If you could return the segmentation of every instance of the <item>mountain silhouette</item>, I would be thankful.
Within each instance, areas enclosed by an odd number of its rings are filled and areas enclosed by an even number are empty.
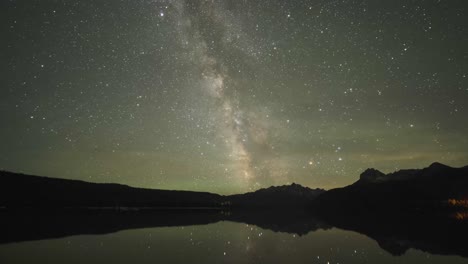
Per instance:
[[[203,192],[156,190],[137,188],[116,184],[102,184],[27,175],[0,171],[0,243],[5,243],[62,237],[81,234],[105,234],[127,229],[154,227],[197,225],[228,221],[250,224],[274,231],[302,235],[332,226],[361,233],[375,240],[384,249],[394,255],[403,255],[410,247],[436,254],[468,256],[468,248],[465,242],[468,226],[466,221],[452,217],[458,211],[467,210],[468,190],[468,167],[454,168],[438,163],[433,163],[428,168],[404,170],[386,174],[374,169],[368,169],[361,174],[359,180],[348,186],[327,191],[308,188],[295,184],[265,188],[250,193],[225,196]]]
[[[7,207],[53,207],[57,208],[70,207],[94,207],[101,208],[105,207],[118,208],[157,208],[174,207],[187,208],[202,207],[206,208],[229,207],[295,207],[306,207],[312,200],[325,191],[321,189],[312,189],[295,184],[265,188],[250,193],[224,196],[216,194],[203,192],[163,190],[135,188],[126,185],[103,183],[93,183],[76,180],[61,179],[29,175],[0,171],[0,206]]]
[[[313,189],[299,185],[299,184],[292,183],[292,185],[274,186],[243,194],[233,195],[227,196],[226,199],[227,204],[232,208],[254,208],[258,207],[269,208],[296,208],[300,207],[305,208],[317,197],[326,191],[322,189]]]
[[[365,171],[360,175],[360,179],[356,182],[357,184],[370,183],[375,183],[392,181],[396,181],[421,180],[435,180],[444,181],[451,180],[455,178],[463,177],[468,175],[468,167],[457,168],[453,168],[443,164],[437,162],[433,162],[429,167],[422,169],[414,169],[400,170],[389,174],[385,174],[377,170],[372,168]]]
[[[381,247],[394,255],[403,255],[408,249],[413,248],[436,254],[456,254],[461,256],[468,257],[468,247],[465,242],[468,231],[468,223],[464,220],[453,217],[458,214],[464,215],[467,209],[468,193],[468,167],[454,168],[438,163],[433,163],[428,168],[418,169],[400,170],[392,173],[386,174],[374,169],[368,169],[362,173],[359,180],[348,186],[327,191],[313,201],[312,207],[324,222],[339,228],[358,232],[376,240]]]
[[[27,175],[2,171],[0,173],[0,206],[7,207],[54,207],[58,208],[69,207],[111,207],[115,208],[134,207],[182,207],[186,208],[201,207],[217,207],[221,204],[222,196],[215,194],[203,192],[158,190],[151,189],[135,188],[124,185],[103,183],[93,183],[75,180],[62,179]]]
[[[363,212],[388,210],[450,210],[448,200],[464,201],[468,200],[468,167],[454,168],[438,163],[434,163],[423,169],[400,170],[389,174],[385,174],[375,169],[368,169],[361,174],[359,180],[348,186],[327,191],[320,189],[313,189],[296,184],[280,186],[274,186],[243,194],[225,196],[204,192],[160,190],[136,188],[118,184],[98,183],[27,175],[2,171],[0,173],[0,207],[83,207],[142,208],[146,207],[155,208],[172,207],[191,208],[200,207],[215,208],[220,207],[236,209],[259,208],[311,208],[321,211],[342,211]]]
[[[418,169],[400,170],[392,173],[386,174],[374,169],[368,169],[361,174],[359,180],[348,186],[330,190],[317,197],[313,202],[313,206],[321,211],[340,212],[361,212],[365,213],[369,212],[398,211],[413,211],[450,210],[448,199],[463,200],[467,200],[468,196],[468,167],[454,168],[438,163],[433,163],[429,167],[422,169]]]

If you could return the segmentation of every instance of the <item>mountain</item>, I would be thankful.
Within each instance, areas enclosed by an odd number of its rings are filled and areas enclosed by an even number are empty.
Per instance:
[[[411,248],[417,249],[436,254],[454,254],[467,257],[468,253],[465,241],[468,230],[467,222],[462,220],[467,215],[468,207],[468,166],[460,168],[453,168],[440,163],[433,163],[428,168],[418,169],[400,170],[392,173],[386,174],[374,169],[368,169],[361,174],[359,180],[349,186],[330,190],[322,194],[312,202],[313,211],[318,215],[320,220],[338,228],[355,231],[366,235],[376,240],[381,247],[394,255],[401,255]]]
[[[453,168],[443,164],[437,162],[433,162],[429,167],[422,169],[416,169],[400,170],[392,173],[386,174],[374,169],[368,169],[361,174],[359,180],[355,183],[358,184],[373,183],[395,181],[422,180],[440,180],[442,181],[465,176],[468,175],[468,166],[460,168]]]
[[[116,208],[135,207],[139,208],[146,207],[176,207],[187,208],[200,207],[213,208],[222,207],[241,208],[263,207],[268,208],[301,207],[305,208],[312,200],[325,191],[320,189],[312,189],[296,184],[266,188],[250,193],[225,196],[203,192],[162,190],[135,188],[126,185],[102,183],[93,183],[76,180],[61,179],[29,175],[0,171],[0,207],[51,207],[55,208],[72,207],[92,207],[101,208],[105,207]]]
[[[27,175],[0,171],[0,244],[21,241],[55,238],[81,234],[101,234],[136,228],[196,225],[228,221],[250,224],[274,231],[303,235],[316,230],[334,227],[358,232],[376,240],[379,245],[393,255],[401,255],[411,248],[438,254],[468,256],[465,240],[468,229],[468,223],[450,215],[468,216],[468,167],[453,168],[440,163],[433,163],[428,168],[404,170],[386,174],[374,169],[368,169],[361,174],[359,180],[348,186],[327,191],[320,189],[312,189],[295,184],[265,188],[250,193],[225,196],[202,192],[156,190],[136,188],[117,184],[102,184]],[[98,208],[125,209],[129,210],[89,210],[91,207]],[[175,206],[185,210],[174,210]]]
[[[295,208],[302,207],[304,208],[312,202],[317,197],[326,191],[322,189],[313,189],[299,185],[299,184],[292,183],[292,185],[274,186],[243,194],[233,195],[226,197],[226,201],[230,206],[232,208],[257,208],[261,207],[266,208]]]
[[[116,184],[111,184],[93,183],[75,180],[62,179],[27,175],[9,172],[0,171],[0,207],[112,207],[116,208],[127,207],[219,207],[222,201],[222,196],[215,194],[203,192],[158,190],[135,188],[124,185]]]
[[[429,167],[422,169],[401,170],[392,173],[386,174],[374,169],[368,169],[361,174],[359,180],[351,185],[341,188],[333,189],[324,193],[314,200],[314,206],[322,211],[338,212],[339,211],[365,212],[402,211],[409,211],[448,210],[448,199],[466,201],[468,198],[468,167],[454,168],[448,166],[440,163],[433,163]]]
[[[136,188],[118,184],[104,184],[27,175],[9,172],[0,171],[0,207],[110,207],[114,208],[131,207],[181,207],[185,208],[202,207],[221,207],[233,209],[246,208],[292,209],[305,208],[311,205],[320,211],[343,212],[356,212],[433,210],[448,210],[449,205],[463,207],[468,202],[468,166],[460,168],[453,168],[440,163],[433,163],[428,168],[420,169],[400,170],[392,173],[386,174],[374,169],[368,169],[361,174],[359,180],[348,186],[327,191],[320,189],[312,189],[296,184],[270,187],[247,193],[227,196],[203,192],[159,190]]]

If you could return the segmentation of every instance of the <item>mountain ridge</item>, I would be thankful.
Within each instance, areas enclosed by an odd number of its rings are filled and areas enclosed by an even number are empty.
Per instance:
[[[397,208],[407,201],[411,204],[421,204],[425,202],[433,204],[450,199],[466,199],[468,195],[468,167],[454,168],[434,161],[429,167],[421,169],[408,169],[400,170],[386,174],[372,168],[365,170],[356,182],[347,186],[326,191],[319,188],[312,189],[295,183],[279,186],[273,186],[242,194],[222,195],[206,192],[154,189],[138,188],[116,183],[95,183],[78,180],[72,180],[31,175],[0,171],[0,206],[7,207],[23,206],[80,207],[174,207],[189,208],[193,207],[270,208],[300,208],[317,207],[322,209],[342,207],[348,210],[365,207],[378,207],[377,203],[381,202],[391,208]]]
[[[43,207],[160,207],[164,206],[179,207],[202,207],[206,206],[211,207],[218,206],[222,196],[217,194],[205,192],[148,189],[131,187],[127,185],[112,183],[96,183],[79,180],[73,180],[31,175],[0,171],[0,206],[15,207],[32,207],[36,206]]]
[[[322,189],[313,189],[296,184],[269,187],[248,193],[224,196],[205,192],[177,191],[134,188],[126,185],[92,183],[76,180],[69,180],[27,175],[13,178],[19,174],[0,172],[0,219],[2,219],[0,243],[54,238],[82,234],[100,234],[135,228],[195,225],[229,221],[254,225],[277,232],[284,232],[303,235],[315,230],[335,227],[364,234],[373,239],[384,249],[393,255],[400,255],[413,248],[438,254],[455,254],[468,257],[466,247],[467,222],[451,216],[459,210],[466,211],[468,198],[468,167],[453,168],[437,162],[423,169],[401,170],[386,174],[374,169],[366,169],[356,182],[347,186],[326,191]],[[455,200],[451,205],[450,198]]]
[[[226,197],[228,204],[232,207],[268,207],[272,208],[279,207],[283,208],[288,207],[290,208],[305,207],[321,194],[325,192],[325,190],[317,188],[313,189],[294,183],[289,185],[273,186],[242,194],[231,195]]]
[[[360,174],[360,177],[358,181],[353,184],[359,184],[372,182],[374,183],[378,182],[391,181],[401,181],[414,179],[418,178],[422,179],[423,178],[439,177],[438,176],[443,173],[447,173],[449,177],[456,177],[462,174],[468,173],[468,166],[457,168],[452,167],[438,162],[434,162],[427,167],[420,169],[405,169],[399,170],[386,174],[376,169],[372,168],[367,168],[364,172]]]
[[[449,199],[462,200],[468,200],[468,166],[458,168],[454,168],[440,163],[433,163],[429,166],[422,169],[411,169],[401,170],[386,174],[374,169],[367,169],[361,175],[358,181],[350,185],[343,187],[329,190],[318,197],[314,202],[314,207],[325,212],[341,211],[357,213],[378,212],[388,211],[391,212],[398,210],[403,211],[445,211],[450,210],[448,203]]]

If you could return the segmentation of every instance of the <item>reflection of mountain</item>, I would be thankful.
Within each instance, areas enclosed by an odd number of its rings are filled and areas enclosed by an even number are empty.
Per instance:
[[[450,255],[459,255],[464,257],[468,257],[468,245],[465,238],[468,234],[468,223],[449,218],[446,214],[430,213],[416,213],[380,212],[352,214],[339,212],[333,213],[328,212],[319,216],[323,222],[341,229],[355,231],[365,235],[377,241],[380,247],[394,255],[403,255],[409,248],[417,249],[435,254]]]
[[[452,217],[458,210],[462,210],[468,197],[468,167],[458,168],[452,168],[439,163],[434,163],[427,168],[419,170],[403,170],[389,174],[385,174],[373,169],[369,169],[362,173],[360,179],[352,185],[327,191],[314,200],[313,207],[324,221],[334,226],[363,233],[377,241],[381,247],[395,255],[400,255],[410,248],[414,248],[437,254],[455,254],[468,257],[468,246],[465,241],[468,234],[468,223]]]
[[[377,241],[380,247],[395,255],[401,255],[411,248],[417,249],[436,254],[468,256],[468,248],[465,238],[468,233],[468,227],[465,223],[441,217],[426,218],[413,215],[395,215],[391,216],[371,215],[366,219],[359,216],[351,217],[314,215],[295,210],[277,211],[248,210],[240,211],[229,211],[200,209],[196,210],[134,210],[126,211],[104,210],[74,210],[55,211],[0,211],[0,244],[6,243],[55,238],[86,234],[106,234],[129,229],[202,225],[224,221],[245,223],[274,231],[302,235],[321,229],[328,229],[333,226],[362,233]]]
[[[6,243],[33,240],[56,238],[84,234],[103,234],[116,232],[122,230],[141,228],[202,225],[224,221],[229,221],[250,224],[277,232],[284,232],[303,235],[321,228],[329,228],[326,224],[319,222],[313,215],[301,212],[244,211],[229,212],[216,209],[178,209],[117,211],[113,210],[64,210],[42,211],[25,209],[12,211],[0,211],[1,222],[0,229],[0,243]]]
[[[0,173],[0,243],[53,238],[82,234],[101,234],[136,228],[179,226],[206,224],[222,221],[230,221],[250,224],[278,232],[285,232],[302,235],[332,226],[359,232],[376,240],[380,246],[395,255],[402,255],[409,247],[439,254],[453,254],[468,257],[468,248],[465,239],[468,234],[468,222],[448,216],[466,208],[468,204],[468,167],[456,169],[435,162],[430,167],[420,170],[404,170],[386,175],[374,169],[366,170],[357,182],[347,187],[326,191],[306,188],[296,184],[269,188],[241,195],[223,196],[208,193],[141,189],[115,184],[98,184],[1,172]]]
[[[331,228],[332,227],[317,218],[314,214],[301,210],[290,210],[286,209],[276,210],[269,210],[256,209],[252,210],[236,210],[227,212],[223,218],[224,220],[255,225],[261,228],[271,230],[275,232],[282,232],[294,234],[301,236],[318,230]]]
[[[34,240],[57,238],[76,235],[89,234],[106,234],[128,229],[197,225],[203,225],[217,222],[221,220],[222,215],[219,210],[167,210],[149,211],[141,210],[137,211],[133,210],[126,211],[108,210],[91,210],[85,209],[81,210],[73,209],[50,210],[44,211],[25,209],[11,211],[7,210],[0,211],[0,243],[7,243]]]
[[[99,234],[115,232],[119,230],[148,227],[178,226],[213,223],[223,220],[252,224],[275,231],[295,233],[301,235],[317,229],[321,226],[311,215],[304,212],[307,205],[324,190],[314,190],[294,184],[288,186],[272,187],[243,195],[222,196],[215,194],[196,192],[140,189],[118,184],[98,184],[79,181],[33,176],[0,171],[0,227],[1,231],[0,243],[60,237],[81,234]],[[286,212],[274,210],[264,210],[259,213],[258,209],[286,208],[291,209]],[[234,213],[230,208],[236,208]]]

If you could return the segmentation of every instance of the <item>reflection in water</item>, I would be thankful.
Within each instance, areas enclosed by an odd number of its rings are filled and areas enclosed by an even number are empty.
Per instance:
[[[100,262],[127,263],[134,260],[140,263],[186,263],[189,259],[200,263],[395,263],[468,263],[468,259],[454,255],[467,256],[464,246],[457,248],[450,245],[446,246],[444,239],[436,235],[420,236],[418,229],[414,233],[394,227],[389,231],[388,227],[375,225],[367,229],[360,226],[371,226],[361,221],[361,225],[348,221],[337,221],[334,225],[339,227],[364,233],[365,235],[332,227],[312,215],[301,212],[231,212],[195,210],[190,212],[174,210],[160,212],[132,212],[96,211],[37,214],[10,214],[2,215],[0,255],[1,264],[12,263],[96,263]],[[443,255],[436,255],[408,248],[414,248]],[[16,243],[11,243],[39,239],[44,240]]]
[[[458,220],[461,221],[467,221],[468,219],[468,211],[459,211],[461,212],[456,212],[453,217]]]
[[[468,210],[467,212],[468,204],[468,200],[466,199],[449,199],[448,201],[448,205],[459,210],[458,212],[454,213],[452,217],[460,221],[467,221],[468,219]]]
[[[144,263],[186,263],[191,260],[200,263],[393,263],[397,262],[402,263],[467,263],[467,260],[460,257],[434,256],[420,251],[410,250],[402,257],[395,257],[381,249],[375,242],[360,234],[333,228],[328,230],[318,230],[303,236],[286,233],[279,233],[257,227],[252,225],[224,221],[213,224],[193,226],[151,228],[130,230],[104,235],[85,235],[49,240],[8,244],[0,246],[0,257],[2,263],[62,263],[129,263],[133,262]]]

